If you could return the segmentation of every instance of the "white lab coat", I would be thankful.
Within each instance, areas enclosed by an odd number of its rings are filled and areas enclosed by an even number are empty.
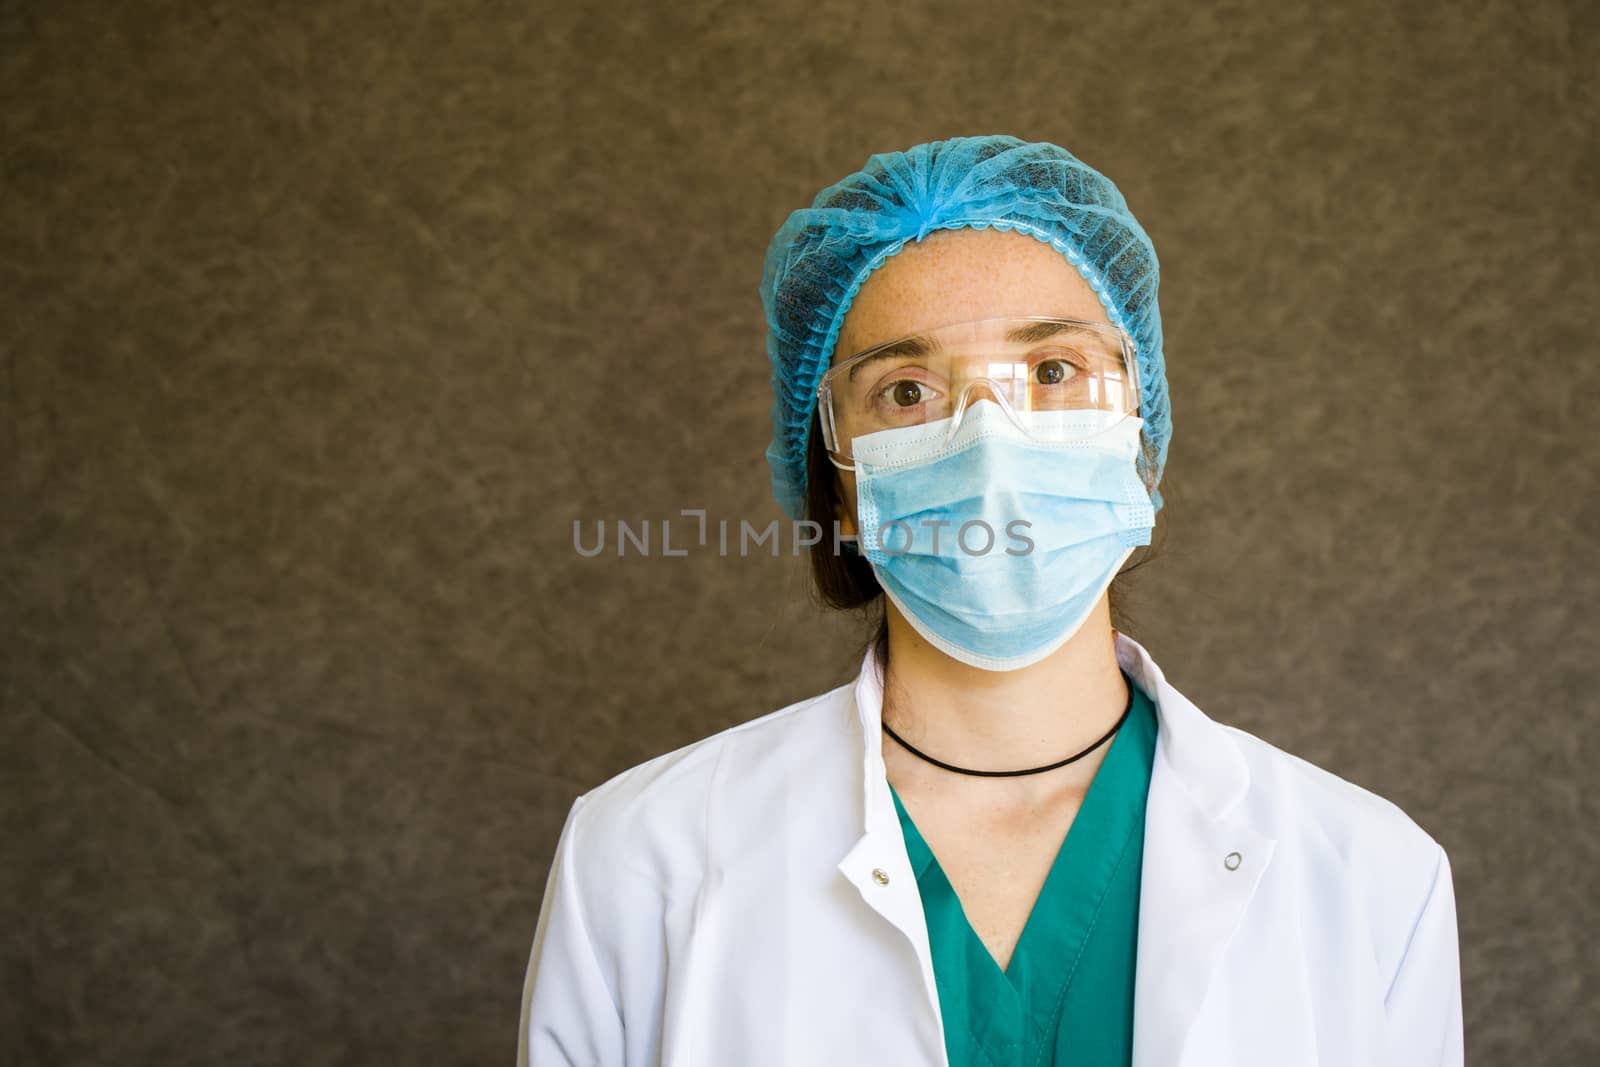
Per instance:
[[[524,988],[518,1063],[541,1067],[907,1067],[948,1064],[924,914],[885,775],[881,751],[881,678],[870,652],[856,681],[637,766],[578,798],[566,821],[546,887]],[[1431,1067],[1464,1062],[1455,905],[1449,863],[1441,847],[1394,804],[1241,731],[1212,721],[1167,682],[1143,646],[1118,633],[1118,661],[1157,707],[1159,734],[1147,804],[1135,979],[1133,1067]]]

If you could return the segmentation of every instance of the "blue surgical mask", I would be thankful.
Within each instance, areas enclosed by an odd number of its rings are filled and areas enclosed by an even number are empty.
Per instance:
[[[1027,433],[995,402],[983,399],[968,406],[959,418],[876,432],[853,439],[860,546],[890,599],[923,638],[957,660],[989,671],[1014,670],[1040,661],[1076,634],[1135,546],[1149,544],[1155,511],[1136,466],[1142,419],[1093,410],[1027,414]]]

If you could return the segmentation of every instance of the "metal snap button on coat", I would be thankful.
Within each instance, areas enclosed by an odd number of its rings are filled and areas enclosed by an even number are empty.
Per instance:
[[[890,881],[889,875],[881,868],[874,868],[871,873],[873,879],[879,886],[887,886]]]
[[[1242,861],[1241,854],[1236,851],[1228,853],[1224,860],[1225,867],[1230,871],[1237,870]]]

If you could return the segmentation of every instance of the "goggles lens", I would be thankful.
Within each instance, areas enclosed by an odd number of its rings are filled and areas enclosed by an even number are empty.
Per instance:
[[[824,375],[818,391],[825,443],[832,454],[850,460],[852,440],[878,431],[920,425],[946,419],[958,420],[969,404],[981,399],[995,400],[1026,433],[1045,425],[1053,426],[1052,439],[1061,439],[1063,427],[1078,426],[1081,437],[1104,431],[1107,420],[1079,421],[1031,417],[1046,412],[1096,411],[1128,416],[1137,413],[1139,391],[1132,345],[1124,332],[1110,323],[1046,317],[1009,317],[954,324],[881,344],[841,360]]]

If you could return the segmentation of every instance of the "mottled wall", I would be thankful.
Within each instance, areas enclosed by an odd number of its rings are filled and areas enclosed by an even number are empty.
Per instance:
[[[631,764],[835,684],[853,672],[858,627],[814,610],[794,559],[578,558],[572,518],[659,518],[698,505],[714,517],[772,519],[764,461],[769,400],[757,284],[766,242],[787,212],[876,152],[956,133],[1005,132],[1062,143],[1117,179],[1160,250],[1175,429],[1167,489],[1168,549],[1138,579],[1133,631],[1199,706],[1396,801],[1450,850],[1459,899],[1469,1052],[1475,1064],[1592,1064],[1600,1054],[1597,799],[1597,475],[1595,6],[1581,0],[1508,3],[730,4],[318,3],[0,2],[0,1061],[47,1064],[495,1064],[514,1056],[520,988],[549,856],[571,798]]]

